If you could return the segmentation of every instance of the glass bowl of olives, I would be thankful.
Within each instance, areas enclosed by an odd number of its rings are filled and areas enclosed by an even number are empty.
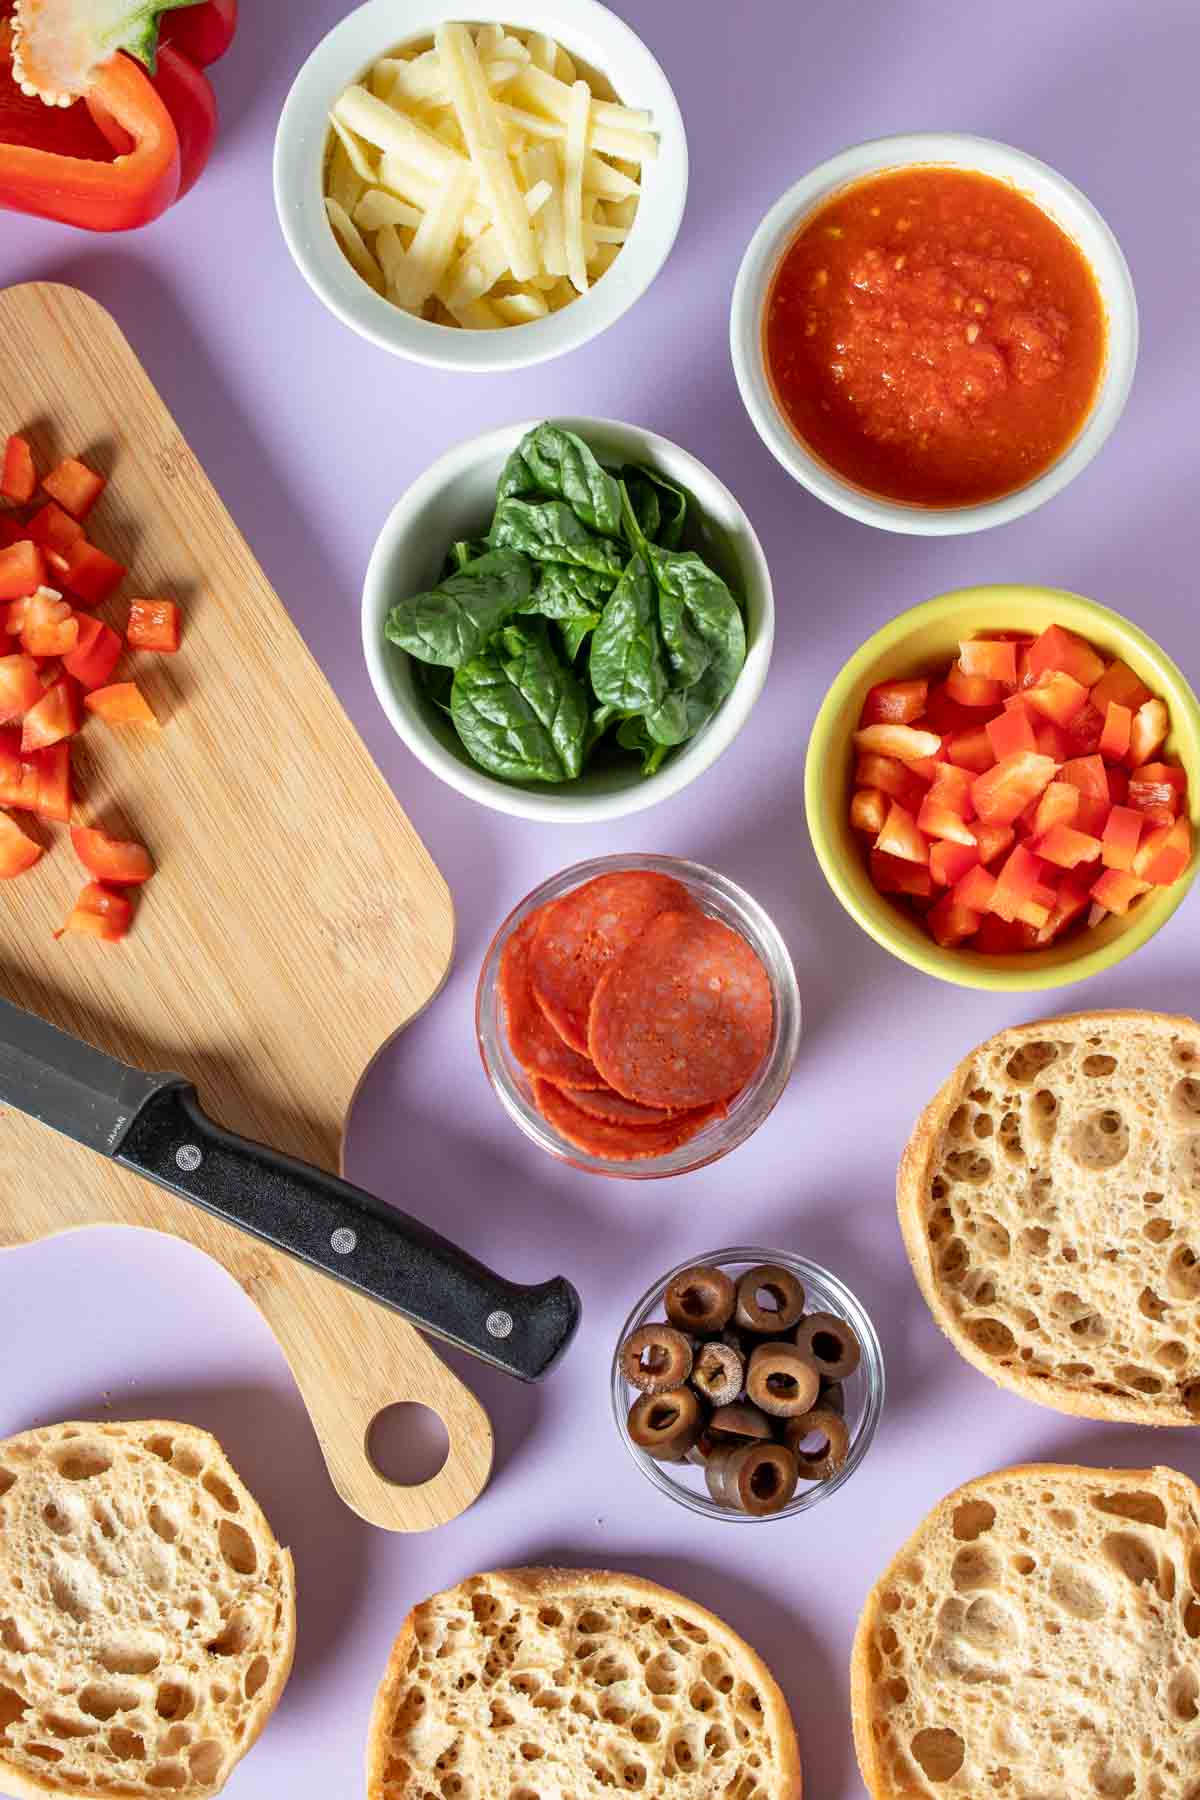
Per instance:
[[[793,1517],[826,1500],[850,1478],[871,1446],[886,1394],[883,1353],[871,1319],[854,1294],[831,1272],[791,1252],[732,1246],[687,1261],[658,1279],[637,1302],[623,1326],[613,1358],[611,1384],[614,1417],[625,1445],[643,1473],[662,1493],[699,1514],[731,1523]]]

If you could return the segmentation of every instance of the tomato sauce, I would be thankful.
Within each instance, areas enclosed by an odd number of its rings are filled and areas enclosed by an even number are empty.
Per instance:
[[[1084,424],[1096,394],[1105,360],[1106,318],[1095,276],[1079,248],[1045,212],[1009,184],[975,172],[930,165],[888,172],[856,182],[809,219],[784,255],[769,296],[764,335],[767,368],[781,409],[806,446],[844,478],[883,497],[933,507],[987,502],[1024,485],[1056,461]]]

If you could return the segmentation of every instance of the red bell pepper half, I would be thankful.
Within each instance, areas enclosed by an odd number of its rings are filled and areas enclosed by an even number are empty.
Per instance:
[[[199,3],[167,13],[160,21],[160,48],[171,45],[200,68],[208,67],[224,55],[234,38],[238,20],[238,0],[203,0]]]
[[[137,227],[159,217],[178,196],[180,184],[180,141],[172,117],[144,70],[124,55],[113,56],[98,69],[93,83],[81,103],[62,108],[33,103],[46,116],[37,120],[13,76],[10,27],[0,24],[0,206],[103,232]],[[114,126],[124,134],[131,148],[113,158],[107,134]],[[89,134],[76,115],[83,105],[92,127],[103,120],[87,153],[80,152]]]

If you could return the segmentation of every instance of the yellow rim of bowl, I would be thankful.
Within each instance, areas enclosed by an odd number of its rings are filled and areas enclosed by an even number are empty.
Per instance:
[[[846,745],[869,681],[887,678],[874,667],[895,652],[894,677],[930,668],[928,653],[905,666],[904,645],[929,630],[941,630],[962,614],[962,637],[986,629],[1019,629],[1040,617],[1039,631],[1054,621],[1090,640],[1109,655],[1126,660],[1168,704],[1172,723],[1166,746],[1187,769],[1193,829],[1200,827],[1200,703],[1180,669],[1155,641],[1123,615],[1069,590],[1019,584],[993,584],[949,591],[905,611],[870,637],[843,667],[820,706],[810,737],[805,770],[805,805],[810,836],[823,873],[844,908],[875,941],[903,961],[939,979],[961,986],[998,991],[1027,991],[1069,985],[1106,970],[1136,951],[1166,923],[1185,897],[1196,875],[1196,857],[1177,883],[1141,901],[1124,923],[1111,919],[1087,936],[1097,940],[1086,951],[1071,953],[1077,938],[1060,949],[998,957],[941,948],[931,939],[906,930],[904,915],[871,887],[859,850],[848,856],[839,840],[839,828],[849,832]],[[853,725],[844,716],[854,702]]]

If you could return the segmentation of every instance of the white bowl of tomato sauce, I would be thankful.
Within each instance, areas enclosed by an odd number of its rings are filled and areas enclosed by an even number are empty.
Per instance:
[[[884,138],[853,147],[823,163],[785,193],[761,222],[742,260],[731,305],[731,352],[742,398],[761,437],[787,471],[826,503],[869,525],[912,534],[954,535],[1009,522],[1043,504],[1084,470],[1113,430],[1130,390],[1137,354],[1137,306],[1128,266],[1111,229],[1086,197],[1054,169],[1013,147],[972,135],[925,133]]]

